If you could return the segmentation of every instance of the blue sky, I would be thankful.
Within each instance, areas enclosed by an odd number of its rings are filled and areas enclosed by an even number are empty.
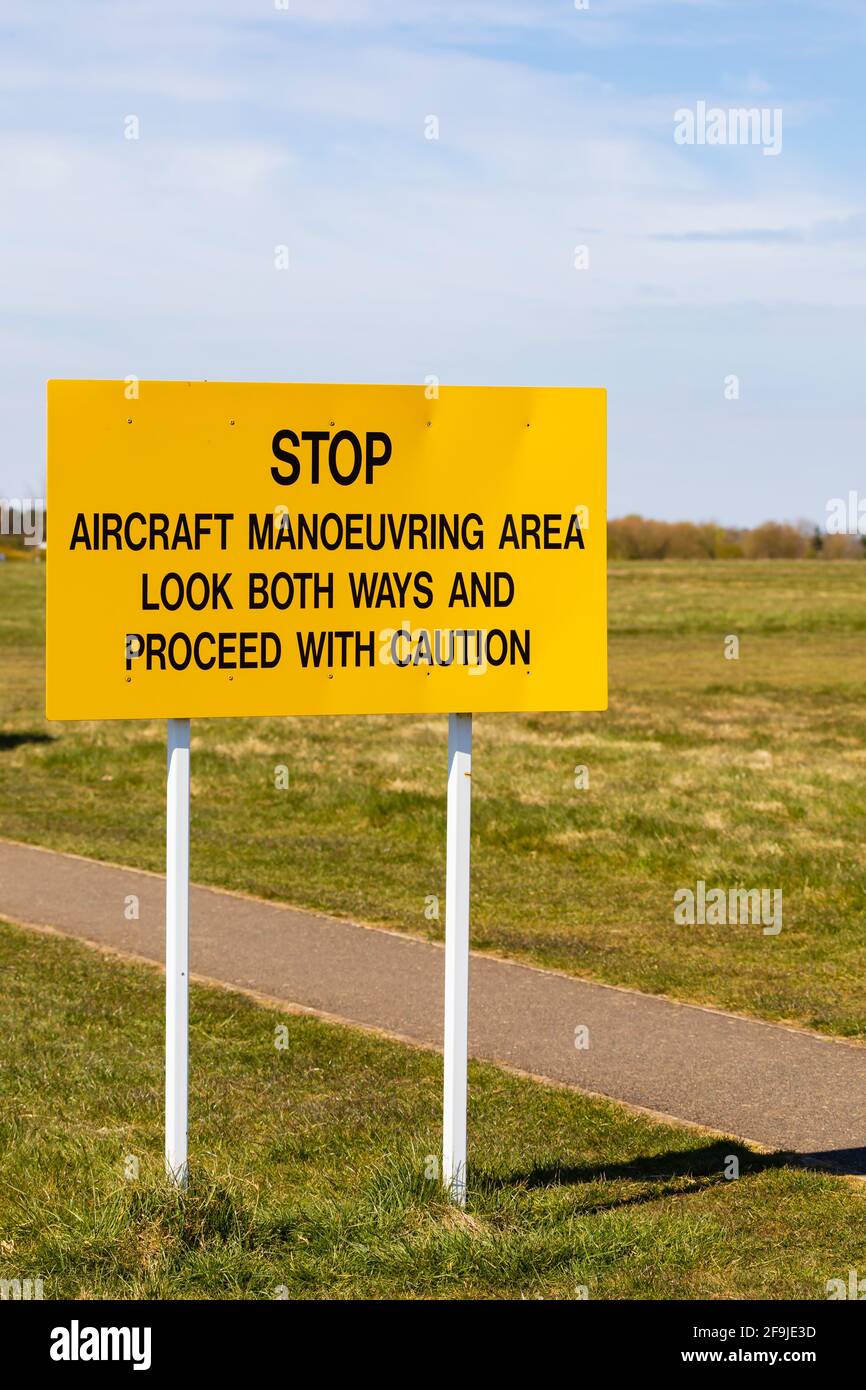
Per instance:
[[[584,11],[566,0],[292,0],[281,10],[270,0],[67,0],[62,5],[3,0],[0,6],[0,366],[0,496],[41,495],[44,475],[44,381],[51,376],[370,381],[607,386],[609,393],[610,511],[751,525],[768,517],[823,520],[827,498],[866,488],[864,461],[866,301],[863,72],[866,7],[861,0],[591,0]],[[776,158],[753,146],[676,145],[673,112],[697,104],[782,109],[784,146]],[[289,270],[274,268],[275,246],[289,247]],[[589,269],[574,269],[574,246],[588,247]],[[740,380],[739,400],[724,399],[728,375]],[[439,118],[439,139],[424,138],[427,116]],[[141,123],[137,141],[124,138],[129,115]]]

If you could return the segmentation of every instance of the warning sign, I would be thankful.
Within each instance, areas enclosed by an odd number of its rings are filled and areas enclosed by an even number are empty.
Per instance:
[[[487,711],[600,710],[607,704],[606,617],[605,392],[597,389],[369,386],[129,381],[49,382],[47,712],[51,719],[84,719]]]

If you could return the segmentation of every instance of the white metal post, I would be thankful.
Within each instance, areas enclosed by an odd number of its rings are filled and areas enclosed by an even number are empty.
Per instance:
[[[167,1176],[179,1187],[186,1187],[188,1180],[188,981],[190,736],[189,719],[170,719],[168,724],[166,876],[166,994],[165,1117],[165,1159]]]
[[[442,1180],[453,1201],[463,1207],[466,1200],[466,1174],[470,868],[471,763],[472,759],[472,714],[449,714],[446,861],[444,1067],[443,1152]]]

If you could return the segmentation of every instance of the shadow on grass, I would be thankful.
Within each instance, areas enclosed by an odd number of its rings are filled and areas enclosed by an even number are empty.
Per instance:
[[[731,1157],[737,1160],[736,1176],[740,1177],[782,1167],[797,1160],[793,1155],[758,1153],[734,1141],[718,1140],[701,1148],[667,1152],[618,1163],[604,1163],[575,1166],[547,1165],[505,1175],[477,1174],[474,1186],[491,1191],[511,1187],[529,1189],[590,1185],[598,1182],[628,1181],[654,1184],[649,1191],[590,1205],[593,1210],[643,1204],[671,1194],[681,1195],[731,1181]]]
[[[19,747],[30,744],[44,744],[56,741],[56,736],[41,732],[31,731],[21,732],[0,732],[0,753],[13,750]]]
[[[785,1155],[790,1163],[843,1175],[866,1177],[866,1147],[848,1149],[830,1150],[806,1153],[796,1153]]]

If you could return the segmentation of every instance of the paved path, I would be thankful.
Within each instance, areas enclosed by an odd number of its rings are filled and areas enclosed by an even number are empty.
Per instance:
[[[475,954],[471,963],[470,1049],[473,1055],[675,1117],[853,1173],[866,1174],[866,1047],[826,1040],[807,1033],[564,976]],[[426,1045],[442,1046],[443,952],[439,945],[229,893],[195,887],[191,902],[191,970],[194,974]],[[159,962],[163,961],[164,884],[158,876],[0,840],[0,916],[21,923],[53,927],[79,938]],[[139,921],[126,921],[123,903],[134,892],[140,899]],[[575,1027],[589,1027],[590,1048],[575,1049]]]

